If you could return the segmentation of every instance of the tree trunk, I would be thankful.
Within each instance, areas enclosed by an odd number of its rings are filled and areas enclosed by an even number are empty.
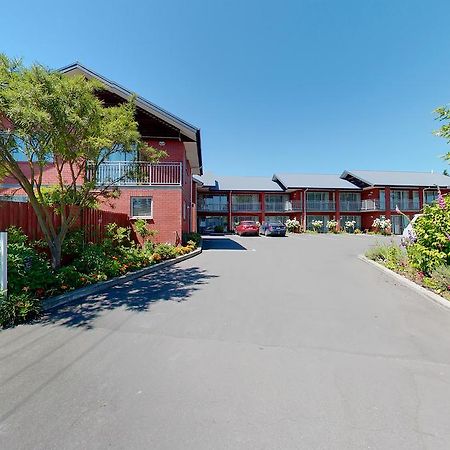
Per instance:
[[[56,270],[60,268],[61,264],[62,252],[62,244],[59,238],[57,238],[53,240],[52,245],[49,246],[51,257],[51,262],[52,268]]]

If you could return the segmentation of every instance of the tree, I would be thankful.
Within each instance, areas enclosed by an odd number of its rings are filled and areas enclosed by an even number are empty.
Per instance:
[[[98,167],[115,151],[145,153],[146,161],[155,162],[165,154],[149,146],[141,140],[136,119],[134,98],[117,106],[105,106],[95,93],[103,89],[101,83],[78,76],[68,77],[37,64],[28,68],[23,66],[20,61],[12,60],[0,54],[0,177],[12,176],[26,193],[37,217],[38,222],[50,251],[53,268],[58,269],[61,263],[61,247],[69,229],[78,221],[82,208],[97,206],[101,201],[119,195],[117,187],[118,177],[99,187],[96,179]],[[44,172],[50,167],[57,172],[57,182],[50,189],[43,184]],[[60,225],[55,226],[52,220],[51,207],[60,215]],[[17,161],[19,155],[25,163]]]
[[[447,140],[447,143],[450,143],[450,107],[446,106],[435,109],[436,119],[442,122],[447,122],[442,125],[440,129],[435,131],[434,134],[437,136],[442,137]],[[443,157],[445,160],[450,161],[450,152],[447,152]]]

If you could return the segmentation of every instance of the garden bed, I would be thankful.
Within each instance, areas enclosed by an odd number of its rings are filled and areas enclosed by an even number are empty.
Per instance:
[[[9,326],[26,321],[38,316],[47,299],[77,290],[91,288],[99,283],[129,275],[143,269],[158,265],[163,261],[174,260],[178,257],[192,253],[200,245],[200,235],[191,233],[184,236],[184,245],[175,246],[167,243],[156,244],[149,240],[153,237],[141,230],[141,243],[136,243],[131,237],[131,229],[109,224],[103,241],[99,243],[85,243],[83,231],[77,230],[68,235],[63,245],[63,265],[57,269],[52,269],[45,244],[41,241],[30,242],[20,229],[11,227],[8,231],[8,296],[0,301],[0,327]]]
[[[450,267],[447,265],[441,265],[436,267],[428,272],[425,272],[414,266],[414,262],[411,261],[406,250],[394,244],[389,245],[380,245],[370,248],[365,255],[366,259],[392,272],[438,296],[447,302],[450,308]]]

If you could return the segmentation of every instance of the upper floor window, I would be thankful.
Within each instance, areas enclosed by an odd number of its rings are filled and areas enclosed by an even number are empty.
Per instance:
[[[138,153],[137,149],[136,149],[129,152],[124,152],[126,151],[120,150],[116,151],[109,154],[108,155],[106,159],[107,162],[125,162],[123,161],[130,162],[137,161],[138,157]]]

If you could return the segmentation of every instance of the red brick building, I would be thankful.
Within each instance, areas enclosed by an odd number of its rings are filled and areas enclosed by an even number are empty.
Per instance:
[[[393,232],[400,235],[406,224],[406,218],[397,212],[396,208],[411,218],[422,209],[424,203],[430,203],[435,200],[438,194],[438,187],[444,194],[449,191],[450,177],[434,173],[371,171],[345,171],[340,175],[308,174],[274,174],[272,178],[266,177],[215,177],[209,174],[198,178],[198,229],[203,232],[213,231],[216,226],[232,232],[235,224],[241,220],[253,220],[261,222],[269,218],[283,221],[296,217],[309,230],[314,220],[322,220],[324,231],[328,220],[334,219],[342,226],[348,221],[355,221],[357,229],[370,230],[375,218],[382,216],[391,219]]]
[[[136,97],[136,118],[142,138],[151,146],[162,149],[167,153],[167,157],[155,165],[147,162],[139,154],[116,153],[102,164],[97,174],[97,182],[101,185],[110,184],[112,180],[119,180],[115,184],[119,186],[121,194],[119,198],[100,205],[100,209],[128,213],[131,220],[144,217],[157,232],[156,240],[162,242],[179,243],[183,232],[196,231],[196,191],[192,175],[202,175],[202,160],[200,130],[192,125],[144,99]],[[89,79],[98,79],[105,87],[98,95],[106,105],[117,105],[129,99],[133,93],[79,64],[75,63],[60,70],[67,76],[82,75]],[[7,178],[0,181],[0,197],[26,201],[26,197],[13,178]],[[56,181],[56,170],[50,163],[43,177],[43,185],[53,185]],[[26,174],[29,169],[28,163],[23,162],[23,169]]]

